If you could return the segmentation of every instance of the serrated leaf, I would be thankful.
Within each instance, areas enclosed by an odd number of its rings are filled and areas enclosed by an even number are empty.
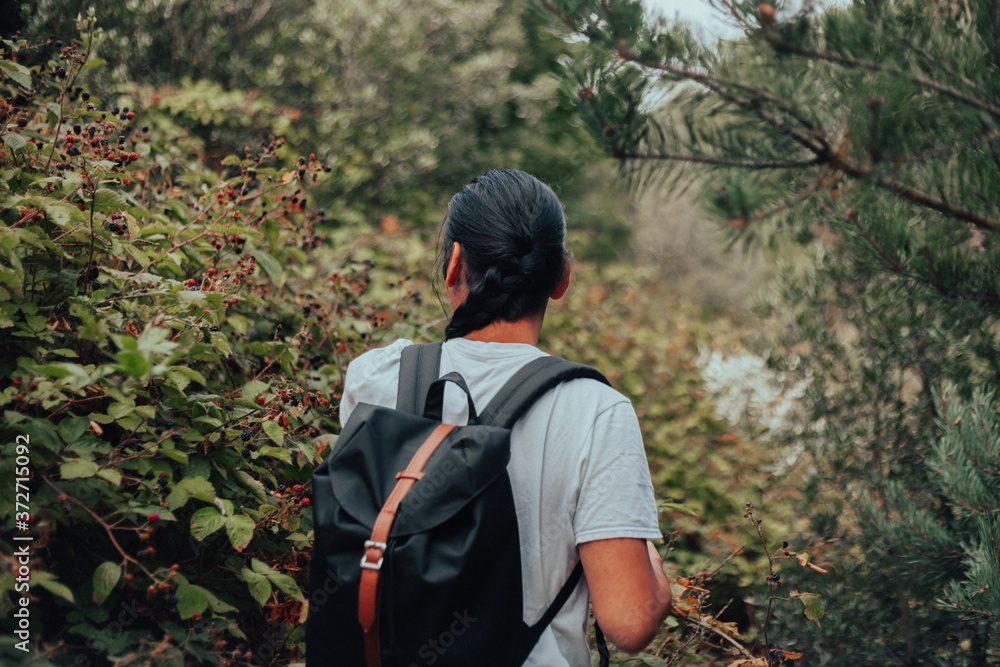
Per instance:
[[[191,618],[195,613],[200,614],[204,613],[208,607],[210,600],[208,591],[198,586],[185,583],[179,585],[175,594],[178,598],[177,609],[181,619],[184,620]]]
[[[132,245],[125,245],[125,251],[132,256],[141,267],[145,268],[149,266],[150,260],[146,254],[134,246]]]
[[[267,576],[268,580],[276,587],[283,592],[301,602],[305,602],[305,597],[295,581],[291,576],[281,573],[275,572]]]
[[[276,445],[281,446],[284,442],[284,431],[276,422],[265,420],[262,424],[263,429],[268,436]]]
[[[97,476],[101,477],[117,488],[121,485],[122,478],[122,474],[115,470],[110,468],[106,468],[98,471]]]
[[[33,588],[36,585],[40,586],[55,595],[71,603],[75,602],[74,596],[70,588],[60,582],[56,579],[55,575],[47,571],[34,570],[31,575],[31,584]]]
[[[259,456],[269,456],[282,461],[288,464],[292,463],[291,453],[286,449],[279,447],[267,446],[269,447],[262,447],[259,452]]]
[[[253,248],[251,252],[264,272],[270,279],[275,286],[280,288],[284,285],[285,279],[284,272],[279,262],[269,253],[261,249]]]
[[[94,601],[98,604],[103,603],[115,586],[121,577],[122,569],[119,564],[111,562],[103,562],[95,571],[93,577]]]
[[[791,598],[798,598],[803,604],[805,608],[804,612],[806,617],[820,625],[820,621],[824,615],[824,610],[819,599],[821,595],[817,594],[797,591],[792,591]]]
[[[98,471],[98,465],[92,461],[81,459],[75,459],[63,463],[60,467],[61,479],[71,479],[91,477],[95,475]]]
[[[118,192],[106,188],[102,188],[97,190],[94,196],[94,210],[103,213],[116,213],[127,207],[128,205],[124,197]]]
[[[19,134],[13,133],[9,133],[2,136],[2,140],[9,150],[16,151],[24,146],[29,142],[26,138]]]
[[[231,516],[226,519],[226,530],[229,537],[230,541],[237,552],[241,552],[249,543],[252,538],[256,524],[252,518],[244,514]]]
[[[215,505],[200,509],[192,515],[190,523],[191,535],[200,541],[204,540],[207,536],[215,532],[228,522]]]
[[[272,589],[270,581],[262,574],[253,571],[248,568],[243,568],[242,572],[243,580],[247,583],[250,593],[259,604],[263,606],[271,596]]]
[[[208,480],[199,476],[191,476],[183,479],[176,484],[166,499],[169,509],[174,510],[184,505],[189,498],[193,497],[208,503],[214,503],[216,499],[216,493],[214,488]],[[212,532],[219,527],[217,526]]]
[[[0,67],[7,75],[10,78],[20,85],[25,87],[30,88],[32,83],[31,73],[29,69],[20,64],[10,60],[5,59],[0,61]]]
[[[252,380],[244,385],[241,390],[241,395],[245,400],[252,401],[269,389],[269,385],[263,382],[255,380]]]

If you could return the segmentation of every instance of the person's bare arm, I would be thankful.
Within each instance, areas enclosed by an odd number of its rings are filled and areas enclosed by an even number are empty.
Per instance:
[[[587,542],[579,545],[579,551],[590,591],[595,618],[609,641],[626,652],[635,653],[646,647],[653,638],[670,609],[672,598],[669,582],[662,570],[662,562],[654,546],[645,540],[629,538],[618,538]]]

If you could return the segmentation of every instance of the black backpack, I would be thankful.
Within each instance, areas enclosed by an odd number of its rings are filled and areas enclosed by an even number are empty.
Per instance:
[[[349,667],[480,666],[510,667],[522,664],[580,580],[583,566],[579,562],[541,619],[529,628],[522,620],[522,584],[518,529],[507,466],[510,456],[510,430],[515,421],[545,392],[569,378],[591,378],[608,384],[597,370],[554,357],[540,357],[519,370],[478,417],[468,388],[458,372],[438,378],[441,348],[439,344],[407,346],[403,351],[396,409],[360,403],[351,415],[330,455],[313,473],[314,540],[305,649],[308,667],[343,666]],[[451,381],[468,395],[470,419],[466,427],[441,424],[444,386]]]

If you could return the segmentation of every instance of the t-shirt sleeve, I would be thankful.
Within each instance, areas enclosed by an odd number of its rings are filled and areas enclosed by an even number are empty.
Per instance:
[[[582,480],[574,522],[576,544],[597,540],[616,538],[658,539],[662,537],[658,522],[656,505],[649,470],[637,417],[628,401],[620,401],[600,413],[594,423],[590,453],[582,469]]]
[[[397,399],[400,358],[403,348],[413,343],[407,340],[399,339],[387,347],[370,350],[355,359],[348,365],[340,407],[340,422],[343,427],[356,406],[362,402],[385,407],[394,407]]]

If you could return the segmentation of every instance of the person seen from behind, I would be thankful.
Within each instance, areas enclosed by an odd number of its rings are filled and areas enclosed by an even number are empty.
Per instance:
[[[586,635],[590,606],[607,639],[625,652],[638,653],[652,640],[671,606],[671,590],[652,540],[661,538],[652,486],[637,417],[627,397],[593,379],[577,379],[562,383],[539,399],[513,427],[508,471],[515,501],[522,563],[523,621],[530,625],[540,618],[576,563],[582,560],[584,577],[538,641],[525,664],[541,667],[580,667],[592,665]],[[566,224],[562,205],[549,186],[519,170],[494,170],[473,180],[451,198],[441,232],[440,262],[447,297],[452,313],[441,355],[440,375],[458,370],[471,389],[474,405],[485,406],[520,367],[545,354],[537,345],[548,301],[562,298],[571,281],[571,257],[565,246]],[[400,354],[412,342],[400,339],[387,347],[372,350],[355,359],[348,368],[340,416],[343,425],[359,402],[392,407],[396,402]],[[446,387],[443,421],[462,425],[469,411],[462,390]]]

